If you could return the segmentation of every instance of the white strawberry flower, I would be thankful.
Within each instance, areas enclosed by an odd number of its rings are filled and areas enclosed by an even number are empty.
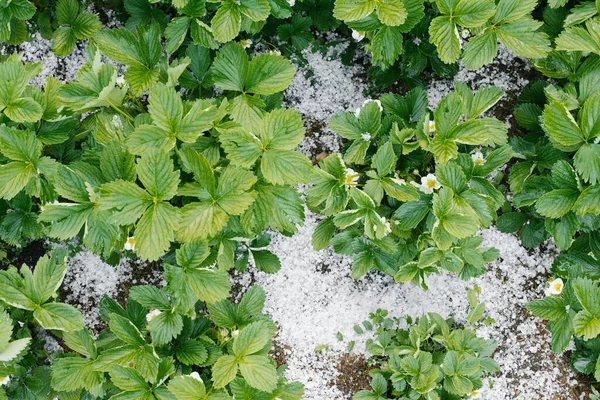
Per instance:
[[[125,86],[126,82],[125,78],[122,76],[118,76],[116,80],[116,84],[120,87],[121,87]]]
[[[429,132],[435,132],[436,130],[436,125],[434,120],[430,120],[429,123]]]
[[[484,156],[480,150],[477,150],[476,152],[471,155],[472,160],[475,165],[481,165],[485,163],[485,159]]]
[[[153,309],[155,310],[151,310],[146,316],[146,319],[148,323],[152,322],[156,317],[162,313],[160,310],[159,310]]]
[[[368,133],[363,133],[362,135],[361,133],[361,138],[365,141],[370,141],[371,139],[371,135]]]
[[[344,184],[347,186],[356,186],[358,182],[359,178],[359,174],[351,168],[347,168],[346,171],[346,175]]]
[[[281,52],[277,49],[273,49],[275,50],[269,50],[268,54],[275,55],[281,55]]]
[[[430,173],[426,176],[421,178],[421,183],[420,187],[419,187],[422,192],[426,194],[431,194],[435,190],[441,188],[441,184],[438,181],[435,175]]]
[[[5,377],[0,377],[0,386],[8,386],[11,380],[9,375]]]
[[[361,41],[365,38],[366,34],[364,31],[360,31],[352,30],[352,36],[355,41],[359,42]]]
[[[193,372],[189,374],[189,378],[190,377],[202,383],[203,383],[203,381],[198,372],[194,371]]]
[[[547,296],[556,295],[560,295],[562,292],[564,287],[564,283],[562,279],[561,278],[557,278],[550,282],[549,281],[549,286],[545,291],[545,295]]]
[[[465,28],[461,32],[461,37],[464,39],[468,39],[466,38],[470,37],[470,33],[471,34],[470,30]]]
[[[479,399],[480,397],[480,392],[476,391],[474,391],[470,394],[470,398],[473,399]]]
[[[128,237],[124,245],[124,249],[127,250],[134,251],[135,249],[136,240],[135,239],[132,235],[131,237]]]
[[[239,41],[241,42],[240,43],[243,47],[245,49],[249,48],[253,43],[254,42],[250,39],[243,39]]]
[[[293,7],[295,4],[295,0],[287,0],[288,3],[290,7]]]

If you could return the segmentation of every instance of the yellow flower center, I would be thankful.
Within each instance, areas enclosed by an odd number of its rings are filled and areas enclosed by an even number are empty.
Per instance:
[[[132,246],[135,245],[136,242],[134,238],[132,237],[131,237],[127,239],[127,243]]]
[[[562,289],[562,284],[558,282],[554,284],[553,287],[555,291],[561,291]]]
[[[475,165],[479,165],[483,163],[483,160],[479,158],[477,158],[474,162]]]
[[[427,183],[427,187],[430,188],[434,188],[436,184],[436,181],[434,180],[428,180]]]

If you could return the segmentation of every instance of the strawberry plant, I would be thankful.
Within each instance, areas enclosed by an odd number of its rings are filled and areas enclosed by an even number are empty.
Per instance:
[[[353,400],[377,400],[403,398],[430,400],[446,398],[461,399],[469,399],[477,397],[478,391],[482,386],[482,378],[485,373],[493,373],[499,371],[499,365],[491,358],[497,346],[493,340],[486,340],[477,336],[476,328],[460,326],[450,318],[446,319],[433,312],[414,320],[410,317],[400,318],[389,318],[387,310],[378,310],[370,315],[375,339],[367,339],[367,349],[371,356],[368,363],[374,367],[370,370],[372,390],[361,390],[353,396]],[[468,324],[472,325],[482,318],[485,308],[478,302],[476,292],[472,289],[468,294],[473,308],[468,318]]]
[[[544,58],[550,51],[550,41],[546,33],[540,30],[544,22],[534,20],[531,15],[537,4],[537,0],[520,1],[516,0],[484,1],[469,0],[451,1],[439,0],[430,5],[422,0],[408,0],[396,2],[376,1],[363,2],[351,0],[336,0],[333,16],[344,21],[353,31],[353,38],[360,42],[366,37],[368,41],[365,47],[372,55],[373,64],[385,70],[393,66],[401,55],[412,63],[403,63],[404,73],[409,77],[415,76],[422,71],[429,61],[436,72],[446,73],[438,63],[452,64],[461,58],[464,65],[470,69],[477,69],[490,62],[497,55],[497,40],[520,56],[532,58]],[[421,50],[420,42],[424,39],[432,43],[437,49],[437,55],[425,49]],[[409,32],[417,38],[413,41],[403,40]],[[429,25],[427,33],[421,28],[422,24]],[[418,73],[411,73],[411,69],[416,69]]]
[[[520,231],[522,242],[529,247],[535,247],[551,233],[559,249],[566,250],[572,246],[574,236],[579,235],[578,241],[593,236],[599,225],[598,191],[600,146],[596,143],[598,136],[596,111],[600,97],[595,83],[600,75],[599,68],[589,63],[581,67],[581,80],[576,84],[569,84],[562,88],[551,85],[544,87],[538,83],[531,89],[528,101],[516,107],[515,114],[520,124],[532,132],[522,138],[514,138],[512,142],[518,162],[512,166],[509,176],[510,189],[514,192],[513,205],[522,211],[505,213],[498,221],[499,229],[508,232]]]
[[[507,140],[505,125],[496,119],[478,117],[500,99],[502,91],[489,86],[473,94],[466,85],[456,83],[457,91],[449,94],[441,101],[430,120],[425,92],[416,88],[405,97],[389,94],[383,95],[379,101],[370,101],[354,114],[347,112],[335,115],[330,121],[330,128],[348,141],[343,155],[333,154],[324,159],[314,174],[313,186],[308,189],[307,204],[313,209],[326,216],[315,231],[312,243],[316,249],[326,248],[331,242],[336,252],[355,256],[351,275],[358,279],[373,268],[394,276],[399,283],[411,281],[426,288],[426,276],[444,269],[459,274],[464,280],[485,272],[485,263],[494,260],[498,254],[497,250],[479,247],[483,239],[475,235],[478,228],[491,225],[496,217],[496,211],[505,201],[502,192],[486,177],[511,158],[512,150],[505,144]]]
[[[32,18],[36,12],[36,7],[33,2],[26,0],[15,0],[13,1],[7,1],[0,3],[0,42],[12,44],[17,44],[21,43],[27,39],[28,29],[26,21]]]

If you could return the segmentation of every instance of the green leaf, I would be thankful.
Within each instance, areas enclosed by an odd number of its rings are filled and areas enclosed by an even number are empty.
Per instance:
[[[241,27],[241,15],[238,7],[234,7],[234,3],[224,3],[217,11],[211,21],[212,32],[216,40],[222,43],[229,42],[237,36]]]
[[[237,357],[244,357],[256,353],[265,347],[268,341],[274,336],[276,327],[272,322],[261,320],[262,321],[252,322],[241,329],[238,336],[234,341],[232,349],[234,353]]]
[[[584,215],[589,212],[600,214],[600,185],[596,184],[585,189],[580,195],[575,204],[572,208],[580,215]]]
[[[303,154],[295,151],[287,150],[278,150],[264,153],[261,160],[261,171],[267,181],[275,185],[290,184],[296,184],[305,181],[311,168],[311,164],[307,157]]]
[[[14,122],[36,122],[41,119],[43,112],[41,105],[33,99],[29,97],[22,97],[5,104],[4,105],[4,114]]]
[[[270,251],[266,250],[252,250],[251,252],[257,269],[263,272],[268,273],[276,273],[281,268],[281,264],[278,257]]]
[[[600,318],[596,316],[585,310],[583,310],[576,315],[573,320],[573,326],[575,335],[579,336],[583,336],[583,339],[587,341],[596,337],[600,334]]]
[[[518,231],[528,219],[527,215],[523,213],[517,212],[509,212],[507,213],[503,213],[498,219],[496,223],[497,228],[502,232],[506,233],[510,233]]]
[[[498,39],[496,33],[490,29],[486,29],[480,34],[469,40],[464,49],[464,53],[462,62],[468,69],[475,70],[489,63],[495,58],[498,49],[497,44]]]
[[[236,357],[231,355],[225,355],[220,357],[212,367],[212,379],[214,383],[214,386],[216,389],[225,387],[229,383],[236,377],[238,369],[238,365]]]
[[[495,12],[495,4],[493,0],[461,0],[453,2],[452,7],[452,14],[457,24],[469,28],[479,27],[489,20],[489,18],[493,16]]]
[[[53,250],[50,256],[46,255],[40,258],[36,264],[33,275],[33,280],[34,288],[40,303],[47,301],[50,297],[54,295],[61,285],[68,268],[65,263],[66,252],[62,249],[56,249],[58,250]]]
[[[83,315],[75,307],[61,303],[47,303],[39,306],[34,310],[33,315],[37,322],[45,329],[49,329],[72,332],[83,328]]]
[[[75,47],[77,38],[72,28],[68,27],[61,26],[54,31],[52,43],[52,49],[54,53],[58,56],[66,56],[70,54]]]
[[[150,322],[149,327],[153,343],[157,346],[163,346],[171,342],[171,340],[178,337],[183,328],[183,320],[181,315],[173,313],[169,311],[163,311]]]
[[[28,346],[32,338],[21,338],[23,339],[18,339],[10,342],[4,346],[0,351],[0,362],[10,362],[22,353]]]
[[[519,1],[513,0],[500,0],[497,5],[496,10],[493,20],[497,23],[505,23],[514,21],[525,17],[533,11],[537,5],[537,0],[523,0]]]
[[[149,285],[145,285],[141,286],[134,286],[129,289],[129,294],[130,298],[141,304],[144,307],[151,309],[157,309],[163,311],[169,310],[171,306],[169,299],[165,293],[157,287]]]
[[[79,13],[80,7],[80,3],[76,0],[59,0],[56,4],[56,17],[60,23],[66,25],[70,25],[74,23]]]
[[[276,369],[271,360],[267,356],[252,355],[244,357],[240,360],[239,366],[241,374],[251,386],[266,392],[271,392],[277,387],[278,378]]]
[[[373,64],[381,66],[384,70],[392,66],[399,57],[403,50],[403,37],[400,28],[384,26],[376,32],[371,41],[371,50],[373,54]]]
[[[379,0],[376,9],[377,16],[382,23],[389,26],[397,26],[402,25],[406,21],[408,14],[405,6],[403,2],[399,2],[390,0]]]
[[[567,189],[556,189],[544,194],[536,203],[536,208],[537,212],[546,217],[551,218],[557,218],[561,217],[570,211],[577,200],[579,194],[579,190]]]
[[[85,389],[93,393],[101,390],[101,386],[105,383],[106,379],[103,372],[95,371],[92,360],[76,357],[65,357],[63,358],[57,358],[53,363],[51,372],[52,376],[51,385],[54,390],[67,392],[81,389]]]
[[[542,299],[536,299],[526,305],[527,309],[535,315],[540,318],[547,320],[554,321],[567,314],[566,303],[562,298],[558,297],[546,297]]]
[[[349,0],[336,0],[333,14],[335,18],[348,22],[360,20],[366,17],[373,12],[376,6],[377,2],[372,0],[367,1]]]
[[[204,384],[200,381],[190,376],[180,375],[169,380],[168,387],[169,391],[175,395],[178,400],[196,400],[205,397],[206,391]]]
[[[179,171],[175,171],[173,164],[167,153],[158,152],[152,152],[138,159],[136,165],[136,169],[139,179],[142,183],[155,202],[159,200],[168,200],[175,196],[179,182]]]
[[[592,143],[594,144],[583,144],[575,154],[573,161],[576,170],[580,174],[584,181],[593,184],[597,183],[600,179],[600,144]]]
[[[75,36],[79,39],[83,40],[88,39],[91,37],[102,28],[102,24],[99,18],[96,14],[88,13],[89,12],[84,12],[79,14],[77,18],[71,27]]]
[[[429,27],[430,41],[435,44],[439,54],[440,59],[445,63],[453,63],[460,57],[461,51],[460,41],[456,32],[456,26],[450,17],[441,16],[433,19]]]
[[[180,215],[180,210],[173,206],[165,202],[158,202],[148,208],[137,224],[135,229],[136,249],[136,253],[142,258],[146,260],[153,261],[159,259],[169,247],[171,242],[175,240],[175,233],[179,227]]]
[[[569,51],[575,51],[590,52],[600,54],[600,40],[595,39],[588,31],[582,27],[569,27],[564,30],[561,33],[556,39],[556,50]],[[592,25],[588,23],[590,28]]]
[[[185,39],[188,29],[190,25],[190,18],[186,16],[178,17],[172,19],[169,23],[165,30],[166,44],[166,50],[168,54],[174,53],[181,45]]]
[[[110,319],[109,323],[110,329],[119,339],[128,344],[139,347],[146,345],[146,342],[143,336],[137,327],[128,319],[124,317],[114,313],[110,314]]]
[[[532,20],[523,19],[500,26],[496,29],[497,36],[503,44],[518,55],[529,58],[544,58],[551,50],[550,41],[546,33],[537,31],[544,23]]]
[[[216,57],[211,70],[213,81],[216,86],[224,90],[230,90],[243,92],[249,68],[248,56],[240,43],[227,43],[221,48]],[[223,7],[218,10],[223,9]]]
[[[549,138],[560,150],[567,151],[572,151],[584,142],[584,136],[576,122],[571,114],[563,104],[551,99],[544,109],[542,120],[542,126]]]
[[[113,365],[110,369],[110,376],[113,384],[122,390],[127,391],[146,391],[149,389],[149,385],[143,376],[133,368],[128,368],[117,365]]]
[[[271,54],[260,54],[253,58],[248,65],[248,71],[245,83],[245,91],[251,93],[263,95],[270,95],[285,90],[291,83],[296,71],[291,61],[279,55]]]

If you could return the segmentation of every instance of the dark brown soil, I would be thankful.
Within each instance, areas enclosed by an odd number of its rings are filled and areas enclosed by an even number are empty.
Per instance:
[[[8,249],[8,258],[15,267],[20,268],[21,264],[25,264],[32,268],[34,267],[39,259],[46,254],[48,250],[45,245],[45,241],[40,239],[40,240],[31,241],[27,246],[17,251],[15,247],[11,246]]]
[[[293,349],[289,345],[281,343],[277,336],[273,340],[272,348],[269,354],[276,363],[278,368],[287,363],[286,351],[290,351]]]
[[[336,379],[335,384],[338,389],[349,399],[360,390],[369,390],[371,378],[368,373],[369,369],[367,364],[367,360],[364,355],[344,354],[340,359],[339,363],[336,367],[340,374]]]

